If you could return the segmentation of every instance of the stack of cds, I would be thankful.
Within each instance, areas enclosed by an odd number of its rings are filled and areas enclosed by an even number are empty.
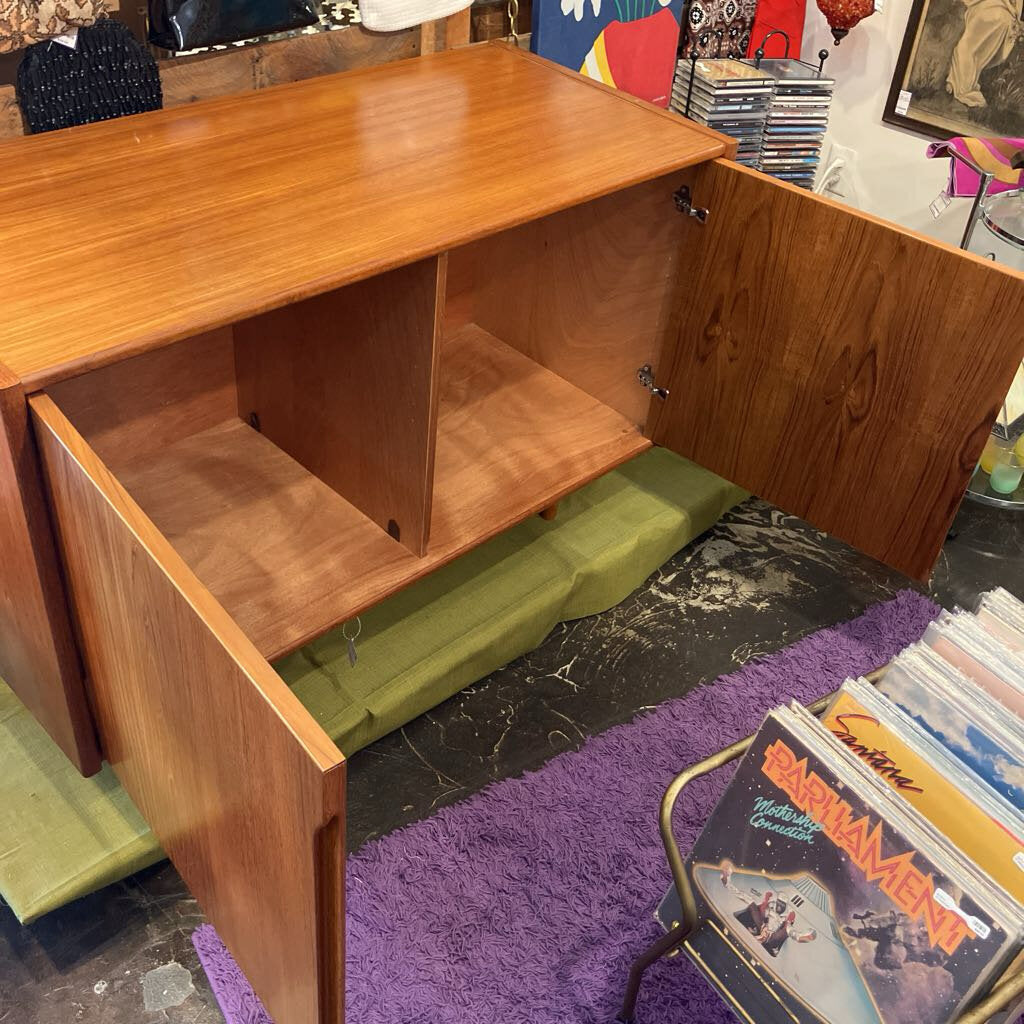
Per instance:
[[[761,62],[761,70],[774,77],[775,87],[765,125],[759,168],[764,172],[806,188],[812,188],[819,162],[823,138],[826,130],[834,83],[800,61],[791,59],[766,59]]]
[[[894,658],[874,686],[864,678],[847,679],[819,720],[796,703],[770,712],[691,852],[685,867],[696,900],[698,925],[684,947],[745,1020],[764,1024],[950,1024],[1024,962],[1024,603],[1002,589],[983,595],[974,611],[943,612],[926,630],[922,639]],[[666,929],[683,919],[679,898],[673,887],[657,913]],[[999,1020],[1017,1020],[1019,1003]]]
[[[775,78],[737,59],[700,59],[692,64],[687,60],[678,61],[671,106],[678,112],[738,140],[739,146],[737,161],[751,167],[757,167],[761,152],[764,128],[775,85]],[[691,87],[691,66],[694,70]]]
[[[738,162],[806,188],[812,188],[818,168],[835,82],[814,68],[796,59],[764,59],[758,69],[746,61],[727,59],[679,60],[670,104],[674,110],[738,140]]]

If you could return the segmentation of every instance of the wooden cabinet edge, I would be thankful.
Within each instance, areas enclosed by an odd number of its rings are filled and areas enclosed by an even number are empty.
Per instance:
[[[492,39],[487,45],[501,47],[592,87],[603,91],[621,100],[669,119],[678,124],[705,136],[722,147],[721,154],[710,154],[704,159],[710,159],[716,155],[732,158],[738,151],[738,141],[698,122],[686,118],[670,109],[661,107],[592,78],[588,77],[516,45],[505,39]]]
[[[5,505],[0,511],[0,552],[4,572],[16,577],[17,596],[0,612],[6,621],[0,621],[0,674],[83,776],[92,776],[100,769],[102,760],[78,652],[41,469],[23,386],[13,373],[0,363],[0,499]]]
[[[275,672],[240,628],[214,598],[108,469],[95,455],[52,399],[43,392],[29,397],[30,410],[37,426],[48,431],[89,480],[103,493],[108,504],[149,555],[162,564],[173,585],[218,641],[231,649],[234,658],[249,680],[321,770],[326,771],[344,763],[344,757],[304,706]]]
[[[339,793],[341,798],[334,815],[317,833],[315,841],[317,904],[317,926],[320,1024],[343,1024],[345,1017],[345,883],[346,837],[344,792],[347,770],[343,763],[326,775],[325,784]]]
[[[714,159],[711,163],[727,165],[732,170],[742,174],[767,180],[773,186],[804,198],[847,213],[855,217],[890,230],[899,235],[929,244],[936,248],[957,254],[970,262],[984,266],[996,273],[1024,280],[1024,270],[1019,270],[1012,266],[994,261],[939,238],[872,213],[825,195],[814,192],[749,167],[723,156]],[[693,199],[695,206],[701,203],[700,195],[694,194]],[[712,209],[709,215],[715,215]]]
[[[47,394],[30,399],[74,603],[81,622],[82,648],[92,673],[98,717],[108,743],[112,766],[271,1013],[283,1024],[341,1024],[344,1015],[343,950],[345,759],[320,726],[197,579]],[[266,940],[276,926],[277,945]]]

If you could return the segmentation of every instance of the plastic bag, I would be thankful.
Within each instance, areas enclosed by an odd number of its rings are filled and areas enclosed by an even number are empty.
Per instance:
[[[252,38],[313,25],[318,21],[318,11],[314,0],[149,0],[149,40],[155,45],[173,51],[187,50]]]

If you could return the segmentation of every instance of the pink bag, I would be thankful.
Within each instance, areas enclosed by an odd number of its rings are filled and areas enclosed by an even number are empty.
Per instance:
[[[950,152],[954,151],[967,158],[983,170],[994,175],[987,194],[992,195],[1024,187],[1024,170],[1020,169],[1022,165],[1021,155],[1024,150],[1024,138],[986,138],[956,137],[946,141],[929,144],[927,151],[927,157],[950,157],[951,161],[949,182],[946,193],[951,197],[974,197],[977,193],[980,182],[979,174],[966,164],[952,157]]]

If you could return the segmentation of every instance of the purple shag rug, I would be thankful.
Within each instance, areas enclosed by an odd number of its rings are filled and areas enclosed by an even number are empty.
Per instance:
[[[793,698],[808,702],[835,689],[845,677],[870,671],[919,638],[939,607],[907,590],[848,623],[825,629],[596,737],[522,777],[503,780],[456,805],[363,847],[347,864],[347,1020],[367,1024],[608,1024],[616,1018],[630,962],[661,933],[651,914],[671,881],[656,823],[665,786],[684,767],[756,730],[766,711]],[[735,1019],[691,964],[681,957],[657,963],[646,975],[637,1017],[652,1024],[729,1024]],[[196,930],[193,940],[228,1024],[271,1024],[270,1019],[210,925]],[[727,768],[695,782],[683,796],[676,833],[688,850],[731,773]]]

